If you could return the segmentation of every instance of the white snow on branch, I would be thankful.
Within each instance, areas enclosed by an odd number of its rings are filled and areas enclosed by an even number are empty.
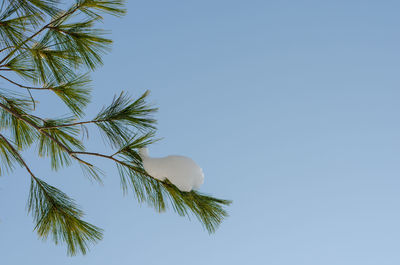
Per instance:
[[[191,158],[183,156],[172,155],[165,157],[159,158],[155,158],[149,157],[147,148],[139,148],[139,154],[142,159],[144,168],[148,174],[154,178],[162,181],[167,179],[173,184],[180,190],[185,192],[189,192],[193,189],[199,189],[204,181],[204,175],[202,170]]]

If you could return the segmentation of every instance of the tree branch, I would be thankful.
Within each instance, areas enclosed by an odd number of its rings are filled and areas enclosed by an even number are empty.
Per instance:
[[[61,233],[65,236],[61,238],[68,246],[70,253],[75,253],[76,245],[80,247],[82,252],[85,253],[87,248],[86,241],[95,241],[101,239],[101,230],[85,222],[80,219],[80,210],[73,205],[63,206],[51,192],[58,189],[48,185],[36,177],[22,157],[10,142],[0,133],[0,137],[8,145],[10,149],[15,155],[28,172],[45,198],[46,203],[50,204],[51,209],[45,208],[47,207],[40,202],[40,198],[36,197],[32,198],[31,196],[35,196],[32,187],[28,207],[28,212],[31,212],[36,222],[35,229],[42,238],[47,238],[48,234],[52,233],[57,243],[58,240],[57,233]],[[64,194],[61,194],[62,202],[74,202]],[[47,222],[42,220],[49,219],[50,212],[54,212],[51,219],[52,223]],[[82,229],[82,223],[85,224],[86,230]],[[92,231],[91,231],[86,228],[92,228]],[[49,191],[49,187],[52,189]]]
[[[146,176],[155,180],[160,183],[167,186],[171,186],[171,184],[165,182],[155,178],[150,175],[146,172],[144,171],[140,171],[136,168],[125,162],[117,159],[112,156],[114,155],[107,155],[99,153],[93,152],[74,151],[73,153],[75,154],[79,154],[86,155],[95,156],[104,158],[109,159],[134,171],[138,173]]]
[[[0,138],[4,140],[5,143],[9,146],[12,151],[18,158],[30,175],[40,187],[41,187],[45,194],[47,198],[51,200],[51,198],[47,193],[43,186],[40,182],[36,177],[29,167],[25,161],[19,153],[14,147],[8,140],[8,139],[1,134],[0,133]]]
[[[117,163],[127,167],[136,172],[147,176],[148,177],[152,178],[159,182],[164,183],[164,182],[154,178],[146,172],[139,171],[135,168],[130,165],[129,164],[117,159],[111,155],[107,155],[99,153],[93,152],[74,151],[71,153],[76,154],[80,154],[85,155],[96,156],[109,159],[112,160]]]
[[[5,68],[1,68],[2,67],[10,67],[6,65],[3,65],[1,66],[0,67],[0,71],[35,71],[32,69],[15,69]]]
[[[0,53],[8,49],[14,48],[16,46],[9,46],[7,47],[6,47],[0,50]]]
[[[16,82],[2,75],[0,75],[0,77],[4,79],[5,80],[6,80],[11,83],[22,88],[37,90],[51,90],[51,88],[44,88],[32,87],[23,85]]]
[[[78,10],[82,5],[83,4],[77,4],[76,7],[70,10],[61,16],[54,19],[47,24],[45,25],[41,28],[35,33],[26,39],[18,45],[7,55],[0,61],[0,65],[4,62],[9,58],[24,45],[29,41],[33,39],[34,38],[51,25],[56,22],[62,19],[67,16],[72,14]]]
[[[49,200],[52,201],[51,197],[46,191],[43,186],[40,182],[36,177],[29,167],[25,161],[19,153],[14,147],[8,140],[8,139],[1,134],[0,135],[0,139],[1,137],[4,141],[10,148],[13,152],[18,158],[30,175],[41,188],[44,192],[44,193]],[[63,210],[59,209],[57,209],[61,211]]]
[[[28,166],[19,153],[14,147],[8,140],[6,137],[1,134],[0,133],[0,138],[4,140],[5,143],[9,146],[12,151],[18,158],[20,162],[21,162],[28,172],[32,177],[32,178],[36,179],[35,175],[33,173]]]
[[[92,120],[90,121],[85,121],[73,123],[68,124],[64,124],[51,126],[45,126],[41,127],[42,131],[44,129],[52,129],[56,128],[69,127],[79,125],[95,123],[103,122],[103,120]]]
[[[76,156],[72,150],[71,150],[64,144],[55,138],[50,134],[44,130],[42,130],[42,128],[31,121],[27,119],[22,115],[16,112],[9,108],[5,105],[1,103],[0,102],[0,107],[12,115],[16,118],[26,123],[35,129],[49,138],[59,146],[72,157],[81,163],[82,163],[89,166],[93,166],[93,165],[83,160]]]

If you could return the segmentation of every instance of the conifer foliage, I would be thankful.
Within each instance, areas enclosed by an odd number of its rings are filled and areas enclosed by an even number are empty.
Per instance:
[[[48,158],[52,169],[56,170],[75,163],[82,167],[83,172],[100,183],[102,179],[102,171],[85,159],[92,156],[113,161],[118,169],[123,192],[133,191],[139,203],[146,203],[158,211],[163,211],[169,206],[180,215],[187,216],[194,215],[211,234],[228,214],[224,208],[230,201],[213,198],[197,191],[183,192],[167,181],[161,182],[148,175],[143,168],[141,159],[137,151],[155,141],[154,135],[156,129],[153,115],[157,110],[146,102],[148,91],[136,99],[123,92],[118,95],[92,119],[83,119],[84,110],[89,102],[91,93],[89,72],[102,64],[102,55],[109,50],[112,41],[106,37],[105,32],[96,26],[105,13],[121,17],[126,11],[122,0],[78,0],[66,9],[56,0],[2,0],[0,11],[0,77],[3,81],[0,86],[0,174],[3,175],[19,166],[25,168],[31,184],[28,202],[28,210],[33,217],[35,231],[43,239],[50,237],[56,243],[65,244],[69,255],[80,253],[85,254],[90,246],[102,239],[102,229],[83,220],[83,212],[67,194],[45,182],[34,173],[34,169],[24,160],[22,153],[38,151],[38,156]],[[43,117],[35,115],[36,102],[34,97],[37,90],[46,91],[60,98],[70,110],[63,118]],[[86,135],[93,129],[99,129],[106,139],[105,153],[86,150],[82,135]]]

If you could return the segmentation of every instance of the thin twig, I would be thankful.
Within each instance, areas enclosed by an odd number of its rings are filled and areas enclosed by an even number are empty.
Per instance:
[[[37,90],[50,90],[53,88],[48,88],[42,87],[44,88],[32,87],[23,85],[16,82],[2,75],[0,75],[0,77],[4,79],[13,84],[22,88]]]
[[[123,161],[117,159],[111,155],[107,155],[99,153],[93,152],[75,151],[71,152],[74,154],[88,155],[92,156],[96,156],[109,159],[112,160],[117,163],[127,167],[136,172],[147,176],[152,178],[160,182],[165,183],[155,178],[154,178],[146,172],[139,171],[134,167]]]
[[[34,71],[34,69],[17,69],[5,68],[1,68],[2,67],[10,67],[6,65],[2,65],[4,66],[0,66],[0,70],[1,71]]]
[[[16,47],[14,46],[9,46],[7,47],[6,47],[0,50],[0,53],[8,49]]]
[[[69,127],[79,125],[95,123],[99,123],[105,121],[103,120],[92,120],[90,121],[85,121],[73,123],[67,124],[56,125],[50,126],[44,126],[40,128],[42,129],[52,129],[56,128]]]
[[[18,159],[23,165],[32,177],[33,178],[36,180],[36,178],[35,176],[26,163],[19,153],[14,147],[7,139],[7,138],[0,134],[0,138],[2,138],[7,145],[8,145],[11,150],[18,158]]]

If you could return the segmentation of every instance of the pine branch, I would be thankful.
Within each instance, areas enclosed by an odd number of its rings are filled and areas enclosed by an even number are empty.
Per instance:
[[[84,145],[72,135],[78,132],[72,128],[65,128],[61,129],[57,128],[50,129],[46,129],[36,124],[32,119],[34,116],[19,112],[0,103],[0,108],[11,114],[18,122],[18,124],[27,124],[41,134],[39,138],[39,155],[45,155],[50,156],[52,168],[57,169],[62,166],[71,164],[69,157],[78,162],[86,175],[99,182],[101,182],[100,176],[103,173],[93,165],[84,160],[81,159],[74,154],[73,148],[76,150],[84,150]],[[43,120],[44,124],[57,125],[57,121],[53,120]],[[27,139],[31,142],[34,137],[30,135]],[[20,132],[16,128],[13,132]],[[72,119],[64,119],[65,122]],[[28,132],[33,133],[26,128],[25,128]],[[20,138],[16,137],[14,138],[18,139]]]
[[[95,18],[102,18],[98,14],[92,11],[92,9],[107,13],[113,15],[117,16],[121,16],[125,14],[127,10],[123,8],[125,0],[78,0],[83,4],[82,7],[82,11],[88,15]]]
[[[79,120],[90,99],[89,75],[79,75],[83,69],[92,70],[102,63],[101,55],[109,49],[111,40],[104,37],[104,31],[94,28],[96,22],[102,18],[99,12],[112,14],[117,16],[125,14],[122,0],[78,0],[69,8],[63,11],[57,8],[57,0],[4,0],[0,12],[0,69],[0,77],[11,85],[27,90],[29,97],[8,92],[0,94],[0,129],[10,135],[11,141],[0,133],[0,174],[11,170],[18,164],[25,168],[31,176],[31,187],[28,208],[33,215],[36,224],[35,228],[41,238],[46,238],[51,234],[55,243],[62,242],[68,245],[68,254],[85,253],[89,245],[101,239],[101,229],[81,220],[83,213],[67,195],[36,177],[22,158],[19,153],[37,141],[39,155],[50,157],[52,169],[56,170],[75,161],[83,168],[83,173],[100,182],[101,171],[80,157],[85,156],[100,157],[114,162],[118,168],[123,192],[133,190],[139,202],[147,203],[158,211],[163,211],[170,205],[179,215],[186,216],[194,215],[211,234],[227,215],[224,206],[229,205],[230,201],[217,199],[195,191],[183,192],[167,181],[159,181],[146,173],[137,150],[154,142],[155,121],[151,115],[157,110],[146,103],[147,91],[137,99],[133,99],[124,93],[114,97],[110,105],[102,109],[95,118],[88,120]],[[30,91],[47,90],[56,94],[70,110],[72,114],[65,118],[48,119],[33,115],[36,103]],[[114,148],[112,155],[85,151],[84,145],[77,137],[88,132],[87,124],[95,124]],[[11,71],[33,84],[28,86],[7,75]],[[72,16],[77,14],[85,16],[81,22],[68,22]]]
[[[85,121],[69,123],[65,124],[54,125],[48,126],[50,125],[44,126],[40,129],[48,129],[59,128],[68,127],[72,127],[80,125],[91,124],[101,122],[103,121],[89,120],[91,121]]]
[[[12,71],[16,73],[21,77],[30,81],[33,82],[38,79],[37,78],[37,71],[34,67],[34,66],[33,62],[29,59],[30,57],[29,52],[26,50],[21,48],[18,55],[15,56],[11,59],[5,64],[1,66],[0,70],[3,71]]]
[[[20,157],[16,154],[15,150],[9,142],[4,136],[0,134],[0,158],[2,162],[0,165],[2,166],[0,169],[0,175],[2,175],[6,172],[13,170],[15,162],[16,163],[22,164]]]
[[[7,81],[16,86],[30,90],[47,90],[52,91],[63,100],[66,105],[78,116],[83,115],[82,109],[88,104],[89,100],[89,96],[91,89],[87,86],[90,81],[87,75],[82,75],[75,78],[65,83],[58,85],[54,83],[50,83],[43,87],[35,87],[23,85],[12,80],[0,74],[0,78],[1,78]],[[67,125],[63,127],[68,127]]]
[[[182,192],[167,180],[161,181],[150,176],[143,168],[140,160],[132,159],[131,155],[125,155],[120,153],[120,159],[114,157],[114,155],[108,155],[92,152],[75,152],[73,154],[95,156],[105,158],[114,161],[117,165],[120,175],[122,187],[125,193],[131,185],[139,202],[146,202],[160,212],[166,210],[165,197],[168,197],[173,208],[180,216],[189,216],[190,213],[196,216],[209,233],[213,233],[224,218],[228,216],[227,212],[222,208],[232,203],[228,200],[217,199],[193,190],[189,192]],[[136,152],[130,149],[129,153]],[[126,159],[123,160],[124,155]]]
[[[67,244],[69,255],[75,255],[79,252],[85,255],[90,245],[102,240],[102,229],[82,220],[83,212],[77,206],[72,199],[58,189],[47,184],[43,181],[37,178],[33,178],[31,185],[30,197],[28,203],[28,210],[32,213],[37,224],[35,229],[41,238],[46,239],[50,234],[57,245],[60,242]]]
[[[29,147],[33,142],[37,135],[37,132],[33,129],[25,122],[17,118],[13,115],[6,111],[0,110],[0,129],[8,129],[11,133],[17,146],[19,150]],[[25,99],[21,99],[9,97],[6,97],[0,94],[0,103],[10,111],[20,116],[25,116],[31,105],[31,101]],[[30,117],[26,117],[27,121],[33,124],[35,123],[35,119]]]
[[[42,87],[44,88],[36,87],[26,86],[16,82],[2,75],[0,75],[0,79],[1,78],[21,88],[23,88],[35,90],[48,90],[49,88]]]
[[[0,138],[8,147],[20,164],[27,170],[31,177],[31,186],[28,204],[28,212],[32,213],[36,224],[35,229],[40,237],[45,239],[51,234],[56,244],[60,242],[67,244],[68,250],[68,254],[73,255],[77,254],[77,252],[86,253],[90,245],[102,239],[102,229],[99,228],[82,220],[83,213],[70,197],[56,188],[49,185],[35,176],[32,171],[18,152],[8,140],[4,136],[0,134]]]
[[[55,137],[45,130],[42,130],[41,127],[36,124],[25,116],[21,114],[1,103],[0,104],[0,108],[4,110],[9,113],[17,119],[24,122],[32,127],[42,134],[46,136],[59,146],[62,149],[73,158],[79,162],[84,164],[88,166],[92,166],[91,164],[75,156],[72,150],[71,150],[63,143],[57,139]]]
[[[96,124],[102,131],[113,146],[119,146],[127,142],[129,139],[128,135],[133,135],[132,128],[142,131],[152,130],[155,129],[154,124],[157,122],[150,116],[159,109],[153,108],[144,101],[149,94],[146,90],[144,94],[135,100],[131,99],[128,95],[122,92],[119,96],[114,98],[111,104],[107,107],[102,109],[99,114],[95,118]]]
[[[190,210],[201,222],[210,233],[214,232],[218,225],[227,214],[221,205],[229,205],[230,201],[216,199],[200,194],[196,191],[192,191],[190,196],[185,193],[178,190],[171,184],[167,182],[161,182],[153,178],[144,171],[137,154],[132,156],[135,152],[132,147],[142,146],[140,141],[133,141],[134,144],[124,146],[114,155],[107,155],[91,152],[73,151],[67,147],[57,139],[42,128],[31,124],[34,128],[43,133],[63,148],[69,155],[78,160],[87,163],[76,155],[86,155],[102,157],[109,159],[117,163],[124,190],[127,190],[127,183],[131,183],[140,202],[146,201],[148,203],[159,211],[165,210],[164,198],[167,194],[175,211],[181,215],[188,215]],[[147,140],[148,137],[142,137],[142,141]],[[198,200],[196,202],[190,201],[190,198]],[[114,158],[115,155],[119,155],[120,159]],[[23,119],[23,117],[17,115],[17,117]],[[5,108],[1,103],[0,107]]]
[[[89,85],[90,81],[91,81],[88,74],[83,74],[70,79],[67,81],[57,85],[55,81],[49,83],[45,87],[55,93],[66,105],[75,115],[79,117],[83,115],[83,111],[86,106],[89,102],[90,98],[91,87]]]
[[[63,150],[60,146],[45,134],[41,134],[39,138],[38,151],[40,156],[46,156],[50,157],[51,161],[51,166],[55,171],[61,167],[70,165],[71,161],[71,155]],[[49,134],[55,139],[63,144],[67,147],[69,151],[76,150],[84,150],[84,145],[76,137],[80,131],[75,128],[71,127],[64,127],[62,128],[42,129],[39,131],[45,132]],[[65,119],[51,120],[44,120],[44,127],[49,126],[55,125],[72,120],[70,117]],[[100,178],[95,178],[98,180]]]
[[[22,158],[21,156],[16,149],[9,141],[4,135],[0,134],[0,138],[2,141],[7,147],[7,148],[12,154],[19,163],[23,165],[32,177],[35,177],[31,170],[30,169]]]
[[[68,24],[60,22],[48,27],[47,38],[52,39],[56,46],[60,49],[68,50],[76,52],[83,61],[86,66],[91,69],[95,69],[98,65],[102,65],[101,55],[110,49],[111,40],[106,38],[102,37],[105,33],[102,29],[93,29],[94,22],[99,19],[92,19],[83,22]]]
[[[75,12],[80,11],[92,17],[94,13],[91,9],[96,9],[108,13],[119,16],[125,14],[125,9],[122,9],[123,3],[125,1],[117,1],[119,0],[110,1],[100,0],[102,1],[90,0],[78,0],[73,6],[63,13],[56,15],[60,11],[54,11],[52,15],[54,15],[52,20],[46,24],[38,30],[33,34],[24,40],[18,43],[15,48],[0,61],[0,65],[4,63],[8,59],[22,47],[40,34],[47,29],[55,28],[53,26],[74,14]],[[108,42],[108,40],[98,38],[94,43]],[[85,49],[84,42],[81,42],[80,50]],[[90,61],[86,61],[90,67],[95,67]],[[97,56],[97,54],[93,52],[90,52],[92,56]],[[98,14],[95,19],[102,18]],[[36,6],[42,1],[37,1]],[[86,47],[86,49],[90,49],[90,45]]]
[[[51,25],[64,18],[75,13],[78,9],[79,11],[80,5],[78,4],[76,5],[60,16],[57,16],[48,23],[38,30],[33,34],[17,45],[16,45],[15,49],[14,49],[1,60],[0,61],[0,65],[6,61],[8,59],[16,52],[28,42],[35,38],[37,36]]]

